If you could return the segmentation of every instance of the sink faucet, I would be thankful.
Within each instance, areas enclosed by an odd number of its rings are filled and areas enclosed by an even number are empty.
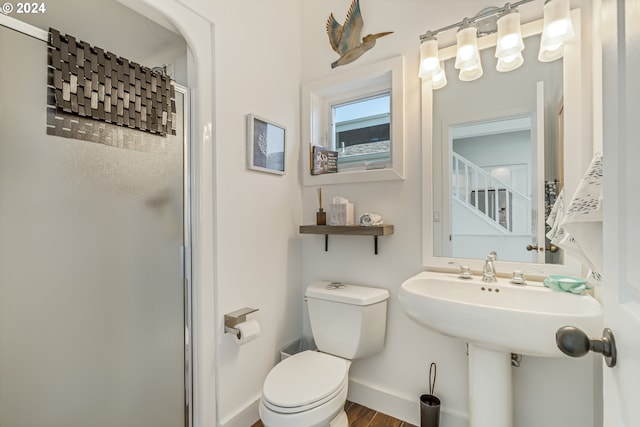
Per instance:
[[[494,262],[497,258],[497,253],[494,251],[490,252],[485,261],[485,266],[484,264],[483,272],[482,281],[490,283],[497,282],[496,272],[495,269]]]
[[[470,268],[467,266],[462,265],[456,262],[451,261],[451,262],[447,263],[450,264],[457,265],[459,268],[458,278],[467,280],[472,279]]]

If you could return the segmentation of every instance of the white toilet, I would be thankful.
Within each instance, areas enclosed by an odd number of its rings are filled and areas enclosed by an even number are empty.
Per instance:
[[[266,427],[348,427],[349,423],[344,408],[347,396],[349,368],[352,360],[369,356],[381,351],[384,345],[386,326],[386,311],[389,292],[383,289],[320,281],[312,283],[307,289],[306,296],[312,333],[319,351],[305,351],[287,358],[273,368],[264,382],[259,410],[261,420]]]

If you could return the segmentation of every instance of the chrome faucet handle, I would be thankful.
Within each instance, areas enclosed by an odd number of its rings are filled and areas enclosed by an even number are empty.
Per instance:
[[[512,277],[511,278],[510,283],[520,285],[524,285],[526,284],[526,280],[525,273],[531,273],[538,272],[542,273],[543,271],[539,269],[531,269],[533,270],[528,270],[524,272],[520,270],[516,270],[512,273]]]
[[[493,261],[497,260],[497,252],[495,251],[491,251],[488,256],[488,259]]]
[[[456,262],[451,261],[447,264],[451,264],[456,265],[459,267],[459,273],[458,278],[463,279],[470,279],[472,278],[471,274],[470,267],[462,265]]]
[[[515,270],[512,274],[511,278],[510,283],[520,285],[525,285],[526,283],[526,278],[523,271],[519,270]]]

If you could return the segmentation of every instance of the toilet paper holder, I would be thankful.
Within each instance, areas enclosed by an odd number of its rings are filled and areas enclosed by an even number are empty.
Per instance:
[[[251,313],[258,311],[260,309],[254,308],[246,307],[224,315],[224,325],[225,333],[235,334],[239,339],[240,335],[240,331],[235,326],[246,321],[246,316]]]

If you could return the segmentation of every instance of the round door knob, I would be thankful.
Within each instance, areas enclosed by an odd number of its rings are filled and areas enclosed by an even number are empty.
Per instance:
[[[581,357],[587,354],[591,350],[590,340],[586,334],[581,330],[572,326],[566,326],[559,329],[556,334],[556,342],[559,349],[568,356],[575,357]]]
[[[613,332],[608,328],[604,328],[602,339],[591,339],[581,330],[573,326],[566,326],[559,329],[556,333],[556,342],[559,349],[565,354],[572,357],[581,357],[592,351],[603,354],[608,367],[615,367],[617,360],[617,352]]]

